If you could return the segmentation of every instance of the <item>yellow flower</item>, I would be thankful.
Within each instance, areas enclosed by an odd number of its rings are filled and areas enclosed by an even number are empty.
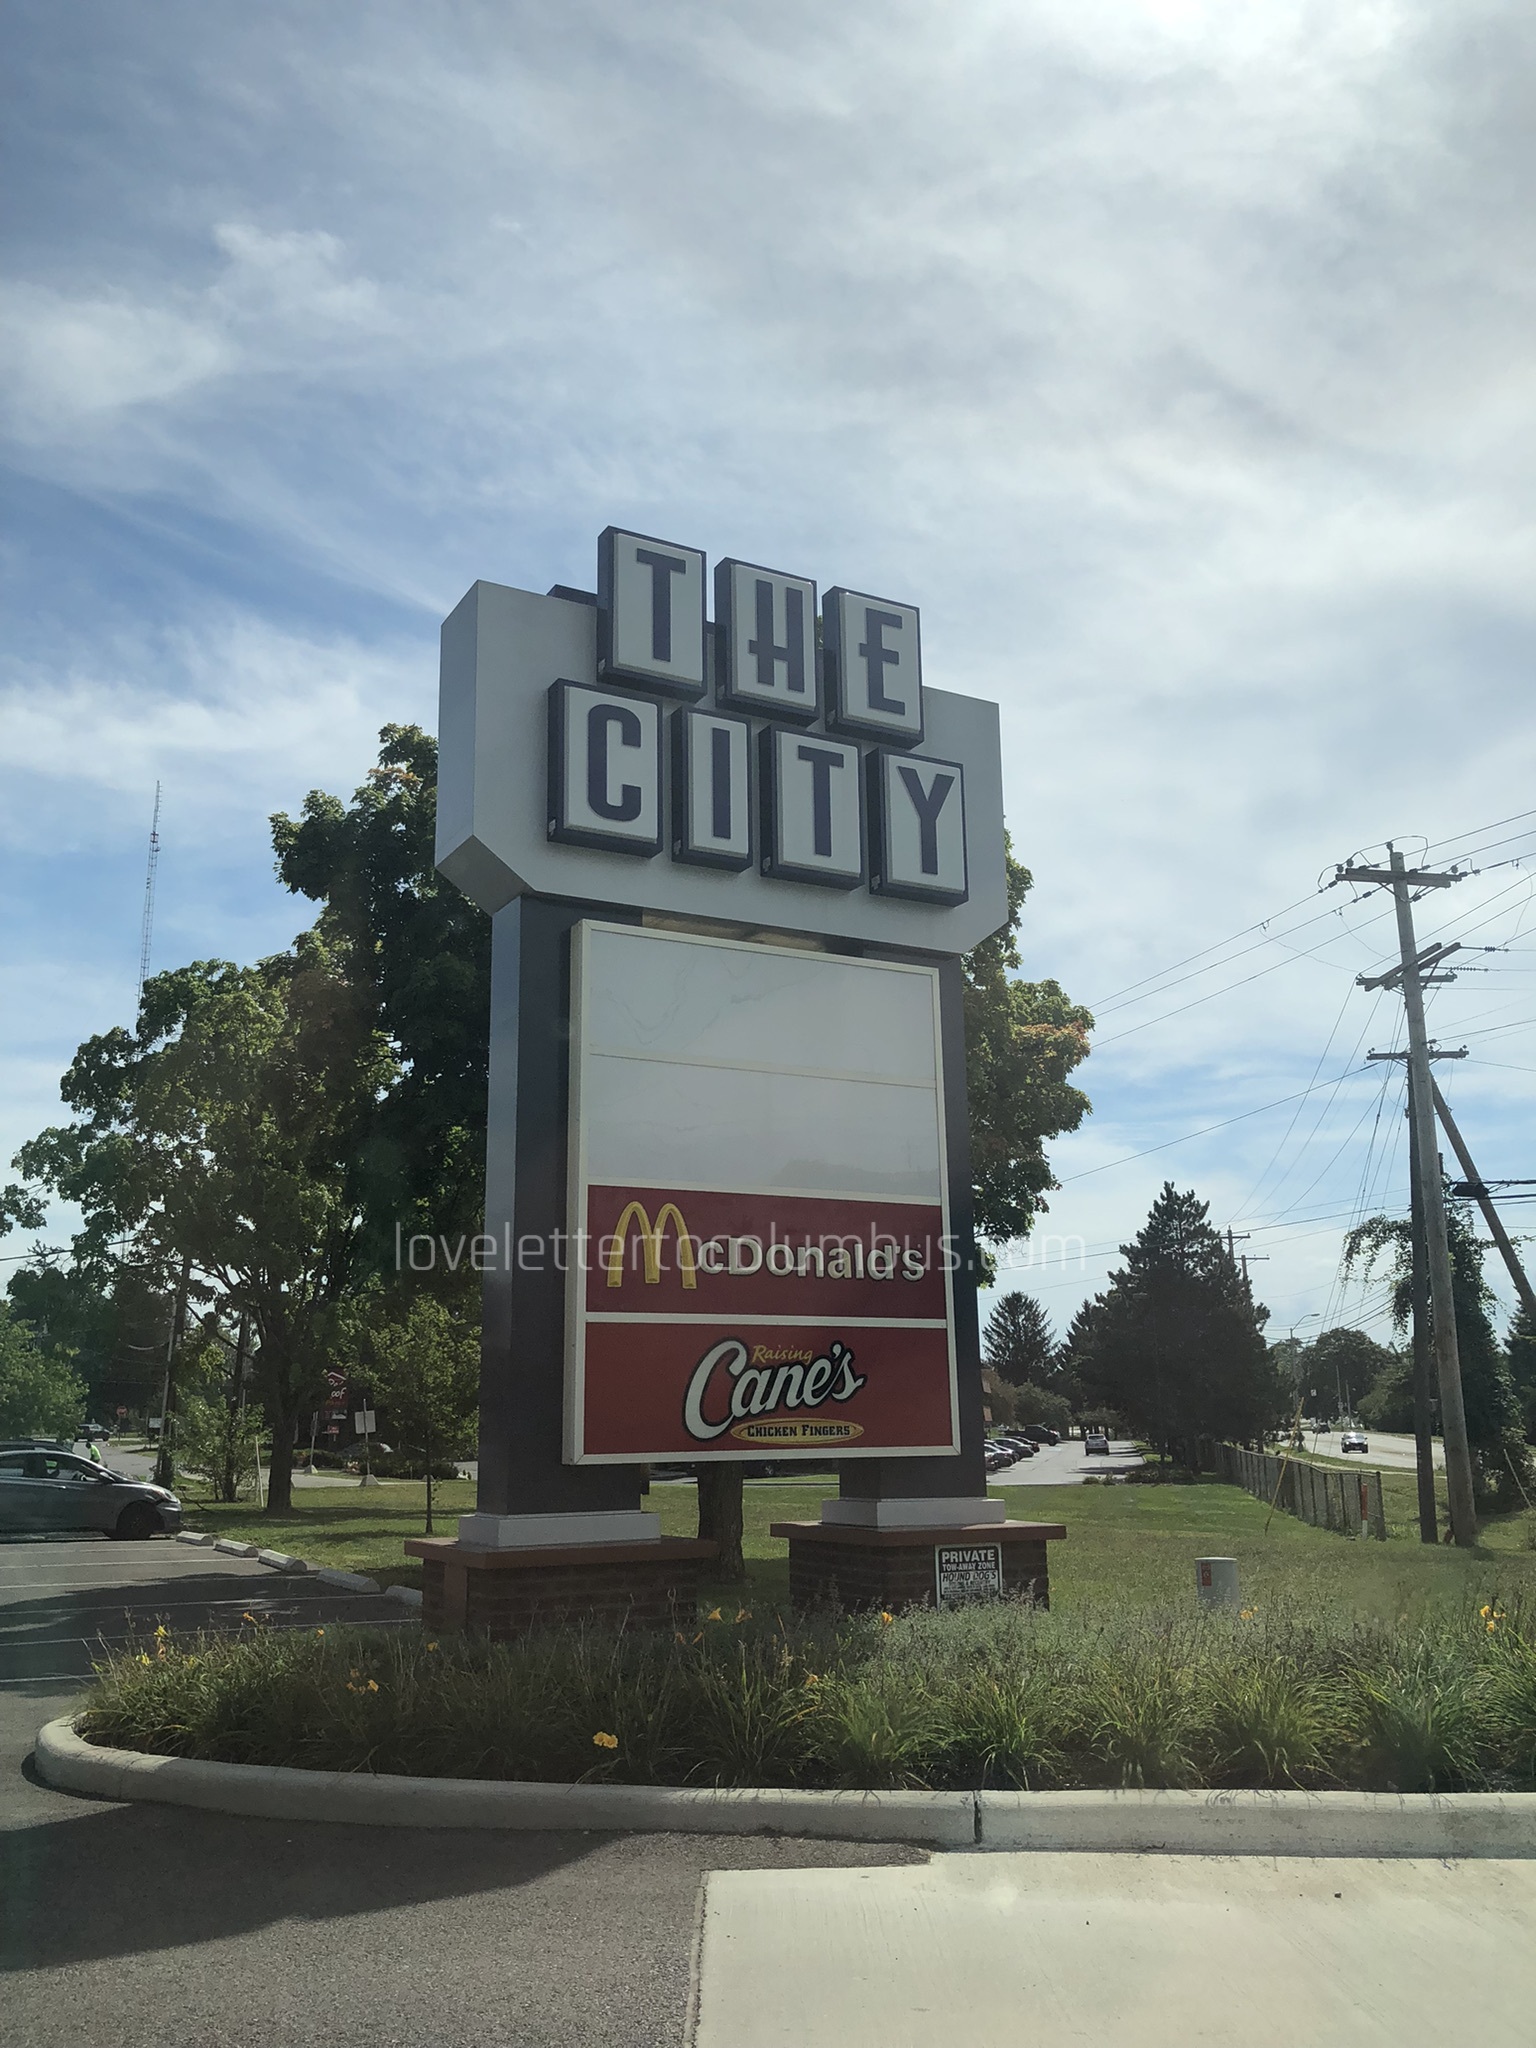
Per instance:
[[[1251,1607],[1247,1607],[1240,1610],[1240,1618],[1245,1620],[1254,1618],[1257,1610]]]
[[[807,1674],[804,1681],[806,1687],[815,1687],[821,1682],[818,1674],[813,1672]]]
[[[154,1634],[157,1639],[164,1639],[168,1636],[169,1632],[163,1624],[156,1626]],[[1485,1608],[1484,1613],[1488,1612]]]
[[[150,1657],[146,1654],[141,1653],[137,1661],[143,1666],[149,1666],[151,1662]]]
[[[720,1607],[714,1607],[707,1616],[706,1620],[712,1622],[719,1622],[722,1618]]]
[[[367,1688],[370,1692],[377,1693],[380,1689],[377,1681],[370,1679]]]
[[[616,1750],[619,1745],[617,1736],[603,1731],[597,1731],[592,1738],[594,1746],[609,1750]]]
[[[252,1613],[246,1611],[242,1613],[242,1621],[255,1624],[256,1618]]]
[[[440,1645],[435,1641],[430,1641],[424,1646],[428,1652],[436,1652]]]
[[[325,1634],[324,1628],[316,1628],[315,1632],[316,1638],[323,1638]]]
[[[703,1641],[703,1633],[701,1629],[691,1640],[696,1645]]]
[[[738,1624],[746,1620],[751,1620],[751,1611],[744,1608],[740,1608],[735,1616],[735,1620]]]
[[[889,1611],[881,1610],[879,1617],[882,1624],[887,1625],[892,1624],[894,1617]]]
[[[1480,1616],[1486,1620],[1490,1617],[1491,1609],[1488,1604],[1484,1604],[1479,1610]]]

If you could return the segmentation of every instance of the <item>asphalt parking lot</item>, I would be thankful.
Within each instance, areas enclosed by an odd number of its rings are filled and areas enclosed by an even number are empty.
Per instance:
[[[37,1728],[77,1699],[99,1645],[167,1626],[237,1626],[247,1611],[280,1626],[355,1620],[414,1627],[393,1604],[274,1573],[252,1561],[173,1542],[0,1539],[0,2032],[22,2048],[513,2048],[669,2048],[684,2041],[702,1884],[709,1871],[889,1866],[926,1860],[901,1846],[565,1833],[516,1835],[325,1826],[313,1829],[145,1804],[114,1804],[58,1793],[38,1781],[28,1762]]]

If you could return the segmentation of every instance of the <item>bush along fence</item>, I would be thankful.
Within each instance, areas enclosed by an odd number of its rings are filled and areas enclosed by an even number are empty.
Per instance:
[[[1221,1442],[1214,1447],[1216,1473],[1222,1480],[1241,1486],[1256,1497],[1305,1522],[1344,1535],[1387,1541],[1381,1472],[1334,1470]]]

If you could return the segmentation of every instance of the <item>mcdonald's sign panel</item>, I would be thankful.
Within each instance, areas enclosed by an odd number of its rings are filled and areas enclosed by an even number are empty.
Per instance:
[[[948,1453],[958,1448],[952,1285],[936,974],[929,968],[591,922],[578,927],[573,950],[567,1413],[567,1458],[573,1462],[891,1456]]]

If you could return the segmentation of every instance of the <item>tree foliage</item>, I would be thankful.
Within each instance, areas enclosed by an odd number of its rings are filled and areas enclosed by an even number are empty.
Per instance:
[[[1511,1327],[1507,1347],[1507,1361],[1523,1415],[1527,1440],[1536,1443],[1536,1319],[1522,1306]]]
[[[1208,1204],[1166,1182],[1135,1241],[1121,1248],[1126,1266],[1111,1277],[1110,1287],[1073,1321],[1072,1361],[1089,1394],[1154,1443],[1193,1462],[1196,1439],[1205,1436],[1251,1441],[1282,1420],[1285,1396],[1261,1333],[1268,1312],[1254,1304],[1248,1285],[1226,1242],[1208,1221]]]
[[[423,1292],[412,1300],[398,1319],[363,1327],[358,1358],[359,1375],[371,1384],[375,1401],[388,1412],[390,1433],[403,1445],[422,1454],[426,1470],[426,1534],[433,1534],[433,1463],[438,1457],[457,1455],[464,1447],[478,1402],[480,1349],[478,1327],[467,1315]]]
[[[1294,1366],[1296,1393],[1306,1415],[1330,1422],[1351,1411],[1370,1390],[1399,1363],[1396,1355],[1357,1329],[1337,1327],[1321,1332],[1314,1341],[1301,1347]]]
[[[983,1360],[1005,1379],[1016,1384],[1041,1381],[1050,1373],[1057,1346],[1047,1313],[1037,1299],[1014,1289],[1000,1298],[989,1317],[982,1336]]]
[[[84,1419],[86,1389],[66,1356],[39,1344],[31,1331],[7,1308],[0,1304],[0,1437],[42,1436],[74,1441]]]
[[[280,812],[271,820],[278,876],[289,889],[321,904],[316,927],[339,971],[357,993],[369,1023],[389,1042],[398,1070],[372,1124],[359,1178],[366,1262],[381,1275],[394,1269],[395,1230],[475,1234],[482,1226],[490,982],[490,918],[434,867],[438,742],[416,726],[382,728],[379,761],[347,806],[329,792],[310,791],[297,821]]]
[[[359,1161],[367,1157],[375,1111],[395,1072],[387,1047],[322,939],[309,933],[286,953],[247,968],[203,961],[147,982],[136,1032],[115,1030],[82,1045],[60,1087],[78,1121],[43,1133],[18,1156],[23,1171],[84,1211],[76,1252],[85,1263],[110,1262],[114,1240],[127,1237],[133,1264],[158,1273],[189,1260],[197,1288],[250,1318],[258,1340],[256,1380],[273,1432],[269,1512],[289,1506],[292,1438],[299,1415],[319,1397],[339,1308],[355,1278],[360,1220]]]
[[[998,1244],[1027,1235],[1037,1215],[1047,1210],[1046,1195],[1057,1187],[1045,1150],[1046,1140],[1076,1130],[1091,1108],[1087,1095],[1068,1079],[1087,1056],[1092,1018],[1086,1008],[1073,1004],[1054,980],[1031,982],[1016,978],[1021,961],[1017,937],[1032,876],[1010,853],[1007,857],[1009,918],[1003,929],[977,946],[964,960],[964,1007],[975,1229],[979,1238]]]
[[[1525,1423],[1509,1359],[1497,1340],[1490,1313],[1494,1298],[1482,1272],[1483,1246],[1462,1203],[1447,1201],[1446,1212],[1452,1271],[1452,1295],[1468,1438],[1473,1457],[1475,1483],[1481,1497],[1501,1503],[1532,1487],[1530,1463],[1525,1444]],[[1412,1313],[1412,1240],[1409,1220],[1381,1215],[1367,1219],[1348,1234],[1345,1243],[1345,1269],[1368,1277],[1385,1260],[1392,1275],[1391,1316],[1398,1329],[1408,1329]]]

